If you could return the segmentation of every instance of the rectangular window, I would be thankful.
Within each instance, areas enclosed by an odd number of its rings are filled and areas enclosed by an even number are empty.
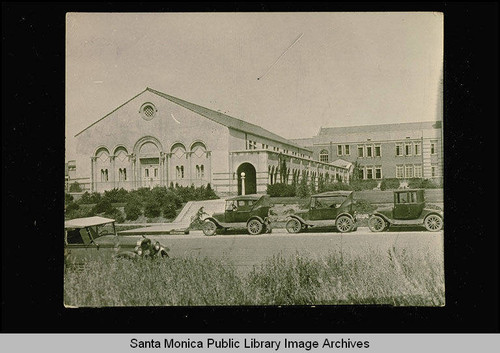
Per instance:
[[[404,178],[404,169],[403,165],[397,165],[396,168],[396,178]]]
[[[358,146],[358,157],[364,157],[364,150],[363,146]]]
[[[436,167],[432,166],[431,169],[431,176],[434,177],[436,176]]]
[[[397,143],[396,146],[396,156],[401,156],[402,154],[403,144],[401,143]]]
[[[337,148],[337,154],[338,156],[342,156],[342,145],[338,145]]]
[[[349,145],[345,145],[345,147],[344,145],[345,155],[350,155],[350,147]]]
[[[373,168],[370,167],[366,169],[366,175],[367,179],[373,179]]]
[[[418,164],[420,165],[414,165],[414,177],[417,178],[422,178],[422,165]]]
[[[406,165],[405,168],[405,177],[408,178],[413,178],[413,165]]]
[[[380,167],[376,167],[375,170],[375,178],[377,179],[381,179],[382,177],[382,168]]]
[[[381,155],[381,147],[380,145],[376,145],[375,148],[375,157],[380,157]]]
[[[421,144],[419,143],[415,143],[414,146],[414,154],[417,156],[421,155]]]
[[[146,168],[145,171],[145,177],[149,177],[149,169]]]
[[[157,178],[158,174],[158,169],[156,168],[154,168],[154,177]]]
[[[123,180],[126,181],[127,179],[127,172],[125,167],[123,170]]]
[[[411,156],[412,152],[412,145],[408,143],[406,144],[405,145],[405,155],[407,156]]]
[[[433,155],[437,153],[436,145],[437,145],[436,141],[431,141],[431,154],[433,154]]]
[[[372,157],[373,155],[372,156],[372,151],[373,147],[371,146],[366,146],[366,156],[368,157]]]

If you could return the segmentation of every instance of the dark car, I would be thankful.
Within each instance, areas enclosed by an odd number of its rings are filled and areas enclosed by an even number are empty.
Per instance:
[[[269,211],[272,206],[268,195],[254,195],[243,195],[227,199],[226,198],[225,213],[215,213],[210,217],[208,217],[204,220],[203,229],[204,234],[208,236],[214,235],[218,232],[231,228],[246,228],[249,234],[256,235],[264,232],[271,233],[271,227],[269,217]]]
[[[353,195],[353,191],[333,191],[314,195],[311,196],[308,210],[299,212],[290,216],[286,224],[286,228],[289,233],[298,233],[310,227],[320,227],[335,226],[340,233],[349,232],[356,229],[356,220],[354,206]]]
[[[147,256],[151,257],[155,256],[168,257],[167,248],[163,246],[158,242],[153,243],[150,239],[143,237],[134,237],[130,236],[126,237],[117,235],[114,219],[95,216],[75,219],[65,221],[64,250],[65,264],[82,264],[90,260],[97,260],[112,257],[125,257],[130,258]]]
[[[425,189],[403,189],[394,191],[394,203],[393,207],[379,209],[370,216],[368,223],[370,230],[374,232],[380,232],[386,230],[392,226],[419,226],[423,225],[428,231],[440,231],[443,226],[443,212],[437,209],[426,207],[425,198]]]

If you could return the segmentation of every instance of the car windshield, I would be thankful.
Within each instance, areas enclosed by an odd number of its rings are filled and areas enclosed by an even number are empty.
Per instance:
[[[106,235],[114,235],[115,233],[114,224],[112,223],[107,223],[109,224],[104,224],[97,227],[98,232],[97,237],[100,237]]]

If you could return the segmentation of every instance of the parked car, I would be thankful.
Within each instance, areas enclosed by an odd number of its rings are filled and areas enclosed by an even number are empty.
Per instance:
[[[226,199],[225,209],[225,213],[215,213],[210,217],[205,218],[203,225],[203,231],[205,235],[210,236],[214,235],[219,232],[232,228],[246,228],[249,234],[256,235],[264,232],[271,233],[271,225],[269,219],[269,211],[272,206],[268,195],[254,195],[243,195]]]
[[[428,231],[440,231],[443,226],[443,212],[437,209],[426,208],[424,189],[406,189],[394,191],[394,203],[393,207],[379,209],[370,216],[368,223],[370,230],[374,232],[380,232],[386,230],[392,226],[419,226],[423,225]]]
[[[286,228],[289,233],[298,233],[310,227],[318,227],[335,226],[339,232],[343,233],[352,231],[357,229],[353,197],[353,191],[334,191],[317,194],[311,196],[308,210],[300,212],[290,216],[286,224]]]
[[[149,238],[141,237],[138,241],[136,237],[125,237],[117,235],[114,219],[95,216],[69,220],[65,222],[64,249],[65,264],[82,264],[89,260],[96,260],[111,257],[125,257],[129,258],[142,257],[168,257],[168,248],[164,247],[158,242],[152,242]]]

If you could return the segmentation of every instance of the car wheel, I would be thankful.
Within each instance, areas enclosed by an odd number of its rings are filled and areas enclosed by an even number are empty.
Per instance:
[[[340,216],[336,221],[336,227],[338,231],[343,233],[348,232],[352,230],[354,226],[354,223],[350,217],[346,216]]]
[[[248,221],[247,228],[248,232],[253,235],[257,235],[261,233],[263,229],[263,225],[259,220],[255,219]]]
[[[441,230],[443,226],[443,222],[442,218],[439,215],[433,214],[427,216],[424,220],[424,225],[427,230],[432,232],[439,231]]]
[[[203,233],[207,236],[212,236],[216,234],[217,227],[215,223],[212,221],[208,220],[204,222],[203,227]]]
[[[381,217],[376,215],[373,215],[369,218],[368,223],[369,229],[373,232],[379,232],[384,231],[387,227],[386,221]]]
[[[296,219],[292,218],[286,224],[286,229],[288,233],[299,233],[303,228],[301,222]]]

